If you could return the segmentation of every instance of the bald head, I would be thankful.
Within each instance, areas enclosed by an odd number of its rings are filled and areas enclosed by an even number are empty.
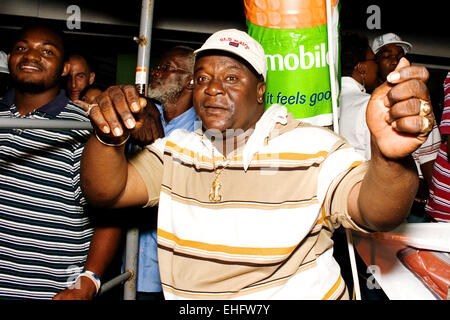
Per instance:
[[[95,79],[95,73],[91,69],[90,65],[84,57],[78,54],[72,54],[69,58],[68,62],[70,66],[69,74],[68,75],[66,85],[67,95],[74,101],[79,99],[81,92],[86,89],[90,85],[92,85]]]

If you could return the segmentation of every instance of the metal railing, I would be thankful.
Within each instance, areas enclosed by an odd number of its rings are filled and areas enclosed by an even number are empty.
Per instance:
[[[138,51],[135,84],[137,89],[140,94],[145,95],[147,94],[147,86],[150,70],[150,48],[152,29],[153,20],[154,0],[142,0],[139,37],[136,40],[138,44]],[[124,300],[136,300],[137,276],[138,250],[139,242],[139,228],[134,228],[127,231],[126,238],[126,248],[125,271],[130,273],[130,276],[124,284]]]

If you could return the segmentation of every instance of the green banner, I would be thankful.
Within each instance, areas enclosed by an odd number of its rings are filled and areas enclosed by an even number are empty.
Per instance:
[[[332,125],[332,110],[331,91],[328,62],[327,25],[301,29],[275,29],[258,26],[247,20],[248,33],[262,45],[265,51],[268,66],[267,81],[267,87],[265,97],[265,108],[277,103],[285,106],[295,117],[316,125]]]

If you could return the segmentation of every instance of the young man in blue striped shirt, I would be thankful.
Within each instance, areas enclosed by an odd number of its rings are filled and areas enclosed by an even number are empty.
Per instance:
[[[90,134],[88,130],[62,130],[18,129],[0,129],[0,299],[51,299],[55,294],[74,283],[83,267],[88,251],[92,233],[91,222],[84,209],[85,202],[79,184],[79,174],[80,160],[83,148]],[[68,65],[64,63],[64,47],[62,34],[49,26],[33,25],[21,30],[8,57],[9,66],[13,87],[0,102],[0,116],[5,122],[9,118],[44,119],[57,119],[87,121],[88,117],[82,109],[69,100],[59,86],[59,79],[68,73]],[[82,281],[92,281],[84,276]]]

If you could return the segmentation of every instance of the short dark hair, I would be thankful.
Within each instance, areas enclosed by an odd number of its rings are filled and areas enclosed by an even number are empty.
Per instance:
[[[56,34],[60,38],[63,52],[63,62],[67,61],[66,38],[64,33],[60,27],[55,23],[47,22],[32,22],[24,25],[18,32],[12,44],[12,48],[13,47],[23,33],[29,30],[36,28],[45,28],[51,31]]]
[[[351,76],[356,65],[360,62],[366,60],[367,50],[369,47],[369,42],[367,36],[359,33],[353,32],[342,33],[341,40],[341,70],[342,76]]]

